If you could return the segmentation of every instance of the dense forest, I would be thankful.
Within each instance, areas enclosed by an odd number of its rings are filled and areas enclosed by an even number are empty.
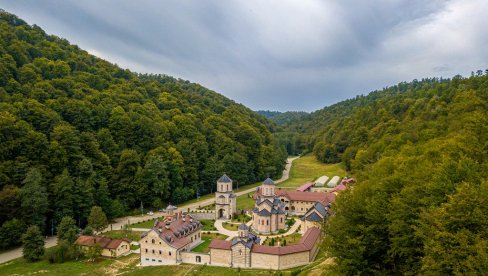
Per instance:
[[[159,208],[170,202],[178,203],[213,191],[216,179],[225,172],[242,185],[262,180],[267,175],[277,177],[281,174],[286,156],[285,150],[279,146],[270,131],[274,124],[251,110],[197,84],[162,75],[138,75],[87,53],[63,39],[47,34],[36,25],[31,26],[15,16],[0,10],[0,215],[1,235],[8,236],[23,229],[22,225],[36,224],[45,231],[52,224],[57,225],[63,216],[71,216],[83,227],[93,205],[100,205],[110,218],[122,215],[128,210],[144,205]],[[11,244],[2,244],[3,249]]]
[[[486,275],[488,270],[488,70],[475,72],[469,77],[456,76],[451,79],[428,79],[404,83],[339,103],[315,112],[308,116],[285,125],[279,135],[294,139],[288,139],[288,147],[298,151],[312,151],[319,160],[328,163],[343,162],[351,173],[357,177],[358,184],[339,195],[333,207],[334,214],[328,222],[326,244],[329,254],[337,259],[339,274],[367,274],[444,275],[455,274]]]
[[[260,114],[274,122],[279,126],[282,126],[288,124],[293,121],[295,121],[299,119],[301,119],[308,115],[308,113],[307,112],[299,111],[290,111],[284,112],[264,110],[259,110],[261,111],[255,111],[259,114]]]

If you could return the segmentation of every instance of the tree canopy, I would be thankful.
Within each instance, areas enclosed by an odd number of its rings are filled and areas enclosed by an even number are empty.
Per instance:
[[[17,217],[27,225],[36,224],[45,232],[48,224],[58,225],[65,216],[72,216],[80,228],[85,226],[92,206],[99,204],[110,218],[123,214],[125,210],[136,208],[142,203],[147,206],[155,202],[178,203],[214,191],[215,181],[221,174],[233,172],[232,177],[242,185],[257,182],[269,175],[279,177],[284,166],[286,153],[271,134],[273,123],[243,106],[197,84],[163,75],[136,74],[92,55],[63,39],[46,33],[36,25],[31,26],[15,16],[2,10],[0,16],[0,201],[0,225]]]
[[[488,76],[480,71],[470,77],[455,76],[451,79],[427,79],[400,84],[335,104],[282,127],[281,132],[276,134],[286,136],[290,133],[296,138],[294,146],[299,151],[311,151],[320,161],[330,163],[343,162],[350,173],[357,178],[358,184],[340,194],[332,208],[334,213],[327,225],[327,248],[331,255],[336,257],[341,274],[425,274],[486,274],[487,270],[488,240],[486,179],[488,179]]]

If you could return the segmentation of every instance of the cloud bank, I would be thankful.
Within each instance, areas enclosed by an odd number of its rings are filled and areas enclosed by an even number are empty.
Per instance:
[[[456,74],[466,75],[475,70],[488,68],[488,1],[479,0],[465,1],[376,0],[372,1],[263,0],[219,1],[206,0],[134,1],[73,1],[0,0],[0,7],[19,16],[31,24],[37,24],[49,33],[65,38],[94,54],[131,70],[144,73],[161,73],[197,82],[253,109],[312,111],[345,99],[403,81],[426,77],[450,77]]]

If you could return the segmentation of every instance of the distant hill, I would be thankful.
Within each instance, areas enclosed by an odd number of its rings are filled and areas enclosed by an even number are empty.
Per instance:
[[[214,191],[216,179],[225,172],[241,185],[262,180],[266,176],[279,177],[283,168],[286,154],[271,135],[270,128],[274,124],[251,110],[197,84],[163,75],[140,75],[89,54],[66,40],[46,33],[36,25],[30,26],[16,16],[0,10],[0,225],[16,218],[27,224],[39,224],[43,230],[47,222],[57,224],[64,215],[73,216],[83,227],[92,205],[100,205],[110,218],[121,215],[127,210],[142,206],[159,208],[170,202],[175,204]],[[28,189],[39,193],[27,194]]]
[[[338,265],[335,269],[341,275],[363,274],[416,275],[485,274],[488,270],[488,221],[486,217],[488,211],[488,76],[480,71],[468,78],[457,76],[451,79],[427,79],[400,84],[324,108],[283,126],[282,132],[275,135],[282,141],[287,141],[287,149],[297,151],[312,151],[320,161],[330,163],[343,162],[351,174],[357,176],[358,184],[340,195],[332,208],[333,214],[326,227],[326,244],[329,256],[335,257]]]
[[[290,111],[284,112],[264,110],[257,111],[257,113],[260,114],[274,122],[279,126],[285,125],[290,123],[295,120],[298,120],[308,115],[308,113],[307,112],[297,111]]]

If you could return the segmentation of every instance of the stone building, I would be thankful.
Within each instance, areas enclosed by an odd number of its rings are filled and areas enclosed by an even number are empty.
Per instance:
[[[260,195],[256,197],[255,207],[252,212],[253,228],[256,232],[265,234],[269,233],[273,233],[285,228],[285,223],[286,215],[284,209],[283,211],[284,206],[283,202],[275,195],[275,183],[268,177],[261,186],[260,190],[262,191]]]
[[[312,227],[316,227],[320,229],[327,218],[329,206],[325,206],[321,203],[320,202],[316,202],[305,214],[305,215],[300,218],[301,222],[301,228],[300,233],[304,233],[309,229]]]
[[[233,192],[233,184],[231,179],[225,174],[218,179],[217,183],[215,207],[216,209],[215,215],[215,219],[231,219],[236,211],[236,196]]]
[[[142,235],[140,242],[140,255],[141,265],[150,265],[177,264],[182,262],[182,254],[189,251],[196,246],[201,243],[201,232],[202,224],[194,219],[189,215],[184,215],[181,213],[171,217],[167,217],[164,221],[156,220],[152,229]]]
[[[76,245],[82,248],[82,250],[87,250],[91,247],[98,245],[102,250],[101,255],[107,257],[114,257],[114,258],[130,253],[130,241],[127,239],[113,239],[108,237],[100,236],[93,236],[81,235],[75,242]]]
[[[251,237],[242,239],[240,235],[245,232],[240,232],[239,236],[231,241],[219,240],[212,240],[209,246],[210,250],[210,258],[209,265],[219,266],[256,268],[277,270],[306,265],[314,260],[318,251],[319,241],[321,233],[317,227],[311,227],[302,237],[298,244],[283,246],[270,246],[262,245]],[[247,232],[249,236],[253,233]]]
[[[299,191],[279,189],[274,189],[274,194],[283,204],[285,213],[293,215],[304,215],[316,202],[320,202],[324,205],[327,205],[335,200],[335,193],[315,192]],[[255,193],[254,192],[253,198],[257,200],[263,193],[267,191],[263,191],[263,187],[259,187]]]

